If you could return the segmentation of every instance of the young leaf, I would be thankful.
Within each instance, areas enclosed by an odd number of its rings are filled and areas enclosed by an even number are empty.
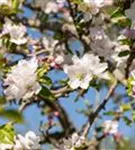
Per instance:
[[[12,125],[10,124],[12,123],[10,123],[0,126],[0,143],[7,144],[13,144],[15,133],[15,131]]]
[[[43,86],[42,85],[42,89],[39,94],[43,99],[47,99],[51,101],[54,101],[55,99],[55,97],[47,87]]]

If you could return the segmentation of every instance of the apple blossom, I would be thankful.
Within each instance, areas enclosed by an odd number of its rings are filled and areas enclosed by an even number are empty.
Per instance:
[[[115,135],[118,131],[118,125],[119,127],[118,121],[114,120],[113,121],[111,120],[107,120],[103,123],[102,127],[103,125],[103,132],[106,134],[110,134]]]
[[[0,5],[7,5],[8,4],[8,0],[0,0]]]
[[[58,12],[58,7],[57,3],[53,2],[55,1],[49,1],[51,2],[47,2],[46,7],[44,11],[46,14],[53,13],[51,12],[56,13]]]
[[[12,20],[6,19],[4,20],[6,21],[4,25],[3,24],[3,28],[2,35],[0,36],[7,34],[11,35],[10,36],[10,42],[15,43],[17,45],[21,45],[26,43],[27,41],[28,40],[24,37],[25,35],[27,30],[26,27],[21,24],[17,25],[12,22],[10,21]]]
[[[82,146],[86,143],[85,138],[86,137],[80,136],[76,133],[73,133],[71,137],[72,138],[67,139],[63,139],[64,144],[62,145],[63,149],[64,150],[74,150],[76,148],[81,148],[81,146]]]
[[[8,150],[12,149],[13,145],[12,144],[8,144],[0,143],[0,150]]]
[[[105,33],[103,29],[99,27],[92,27],[88,30],[90,30],[90,37],[91,41],[90,45],[91,49],[94,53],[99,55],[100,56],[104,57],[106,60],[113,52],[113,47],[114,47],[113,43]]]
[[[54,49],[55,49],[56,45],[58,42],[59,41],[52,39],[54,38],[48,37],[43,37],[42,42],[47,52],[48,51],[51,53],[53,53]]]
[[[94,75],[99,77],[100,78],[109,79],[108,73],[104,71],[107,69],[107,63],[100,63],[100,59],[96,56],[92,54],[86,54],[81,58],[80,59],[76,56],[73,56],[72,61],[73,59],[73,65],[64,65],[64,72],[69,75],[69,80],[68,84],[69,84],[71,88],[75,89],[79,87],[81,87],[83,89],[87,89],[89,85],[89,83],[92,79],[94,76]]]
[[[7,75],[7,77],[4,81],[4,85],[7,86],[8,86],[4,91],[5,94],[8,100],[17,99],[17,100],[21,99],[25,99],[25,100],[31,97],[35,94],[39,94],[38,93],[41,89],[41,87],[37,81],[36,68],[37,70],[38,64],[37,59],[35,57],[31,59],[27,61],[28,60],[20,60],[17,66],[13,67],[10,74],[9,72]]]
[[[135,14],[134,16],[135,12],[135,3],[134,1],[131,5],[131,7],[129,9],[125,10],[125,14],[127,18],[131,19],[132,23],[132,24],[131,28],[134,29],[135,27]]]
[[[36,134],[34,132],[30,131],[26,133],[24,138],[22,135],[18,134],[15,139],[15,143],[13,147],[14,149],[15,150],[23,150],[21,149],[26,150],[39,150],[40,148],[40,143],[39,145],[40,139],[37,135],[36,137]]]
[[[99,9],[94,1],[84,0],[81,4],[80,2],[79,8],[83,13],[84,11],[84,20],[85,22],[89,21],[92,17],[92,15],[96,15],[99,11]]]

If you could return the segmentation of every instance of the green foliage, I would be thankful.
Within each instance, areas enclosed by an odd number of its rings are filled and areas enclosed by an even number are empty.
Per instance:
[[[52,85],[52,81],[48,76],[44,76],[38,80],[40,81],[39,82],[48,86],[51,86]]]
[[[115,9],[111,15],[111,19],[112,23],[119,25],[117,26],[126,27],[130,27],[131,25],[131,21],[128,19],[126,17],[123,10],[119,7],[116,9]]]
[[[40,91],[39,96],[45,100],[46,99],[51,101],[55,101],[56,98],[55,97],[47,87],[43,86],[42,85],[42,90]]]
[[[118,56],[121,57],[122,57],[126,56],[130,54],[130,52],[131,51],[128,50],[120,52]]]
[[[132,113],[132,119],[134,123],[135,121],[135,110],[133,110]]]
[[[9,144],[13,144],[15,133],[15,131],[11,123],[10,123],[0,126],[0,143]]]
[[[113,11],[111,15],[111,18],[115,18],[120,17],[124,15],[123,10],[119,7]]]
[[[8,109],[7,110],[2,108],[0,110],[0,116],[8,119],[15,122],[22,123],[23,123],[24,120],[22,114],[17,111],[18,110]]]
[[[104,112],[104,115],[110,116],[114,116],[115,114],[115,112],[111,111],[107,111],[109,112]]]
[[[127,117],[128,116],[123,116],[123,119],[124,121],[128,126],[132,124],[132,120]]]
[[[0,96],[0,104],[5,104],[6,102],[6,98],[4,96]]]
[[[127,81],[127,88],[128,86],[127,91],[128,95],[132,96],[133,92],[132,91],[133,85],[131,83],[133,82],[134,78],[133,77],[129,77]]]
[[[121,110],[125,112],[126,111],[130,111],[131,109],[132,108],[130,103],[126,104],[123,104],[120,106]]]
[[[71,0],[71,2],[72,2],[79,5],[82,1],[83,3],[83,0]]]

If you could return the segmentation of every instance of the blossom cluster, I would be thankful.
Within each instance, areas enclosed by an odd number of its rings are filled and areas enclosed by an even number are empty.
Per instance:
[[[40,140],[39,136],[36,136],[36,134],[34,132],[30,131],[26,133],[25,136],[23,136],[19,134],[18,135],[14,137],[14,144],[8,144],[0,143],[0,150],[14,149],[15,150],[39,150],[40,148],[40,143],[39,145]]]
[[[26,100],[30,98],[35,94],[38,94],[41,89],[41,87],[39,83],[37,82],[37,78],[36,71],[38,66],[38,62],[36,58],[35,57],[31,59],[27,61],[28,60],[20,60],[16,67],[14,66],[11,72],[12,73],[7,74],[7,78],[4,81],[4,86],[8,86],[7,87],[4,92],[8,100],[12,100],[14,99],[18,100],[22,99]]]

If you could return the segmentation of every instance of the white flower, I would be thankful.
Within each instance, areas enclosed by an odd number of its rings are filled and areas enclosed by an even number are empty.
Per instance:
[[[41,87],[37,81],[36,82],[37,78],[36,72],[35,72],[38,66],[38,63],[36,58],[35,57],[28,61],[26,60],[20,60],[17,66],[16,66],[12,69],[11,73],[7,74],[7,78],[4,81],[4,85],[8,86],[4,91],[5,95],[6,95],[8,100],[16,99],[18,100],[22,98],[23,99],[27,99],[31,97],[35,94],[39,94],[38,93],[41,89]]]
[[[131,5],[131,7],[129,9],[125,10],[125,13],[126,17],[132,20],[132,24],[131,28],[134,28],[135,26],[135,14],[134,16],[135,12],[135,3],[134,1]]]
[[[58,42],[59,41],[52,39],[54,38],[48,37],[44,37],[42,41],[44,46],[46,50],[52,53],[53,53],[54,49],[55,49],[56,45]]]
[[[105,71],[107,68],[107,63],[100,63],[100,59],[96,56],[92,54],[86,54],[81,58],[80,59],[76,56],[73,56],[72,61],[73,59],[73,65],[64,65],[64,72],[69,75],[69,80],[68,84],[69,84],[71,88],[75,89],[79,87],[81,87],[83,89],[87,89],[89,85],[89,83],[92,79],[94,75],[99,77],[100,78],[109,79],[108,75]]]
[[[55,63],[59,65],[63,63],[64,61],[64,57],[61,55],[57,55],[55,59]]]
[[[111,120],[106,120],[103,124],[103,130],[105,134],[113,134],[113,135],[117,133],[118,131],[118,125],[119,127],[118,121],[114,120],[113,121]]]
[[[90,30],[90,37],[91,41],[90,45],[91,49],[94,53],[99,55],[100,56],[105,57],[103,58],[108,59],[113,52],[113,51],[112,47],[114,46],[113,43],[108,37],[105,33],[103,29],[98,27],[91,27]]]
[[[34,132],[30,131],[26,133],[24,138],[22,135],[19,134],[19,136],[18,134],[15,140],[14,150],[23,150],[21,149],[26,150],[39,150],[40,148],[40,143],[39,145],[40,139],[37,135],[36,137],[36,134]]]
[[[44,11],[46,14],[52,13],[50,12],[57,13],[58,11],[58,7],[57,3],[56,3],[52,1],[48,2],[46,5],[46,7]]]
[[[115,47],[114,52],[110,57],[111,60],[116,63],[116,68],[118,68],[124,76],[125,74],[125,69],[127,62],[127,58],[128,60],[129,55],[128,55],[121,57],[119,55],[120,52],[129,50],[130,52],[130,49],[128,45],[120,45],[119,43],[115,43]]]
[[[99,9],[95,2],[92,0],[83,0],[83,2],[79,4],[79,8],[83,13],[84,11],[84,16],[83,21],[87,22],[88,21],[92,18],[92,15],[96,15],[99,11]]]
[[[6,22],[5,23],[3,27],[2,35],[9,34],[10,36],[10,40],[13,44],[14,43],[18,45],[24,44],[28,41],[27,40],[24,36],[25,35],[27,30],[26,27],[21,24],[17,25],[12,23],[9,19],[5,19]]]
[[[64,150],[74,150],[74,148],[80,148],[83,144],[87,143],[85,141],[85,137],[81,136],[80,137],[77,133],[73,133],[71,137],[72,138],[66,139],[63,140],[64,144],[62,145],[63,149]]]
[[[0,143],[0,150],[5,150],[12,149],[13,145],[11,144],[6,144]]]
[[[8,4],[8,0],[0,0],[0,5],[7,5]]]

